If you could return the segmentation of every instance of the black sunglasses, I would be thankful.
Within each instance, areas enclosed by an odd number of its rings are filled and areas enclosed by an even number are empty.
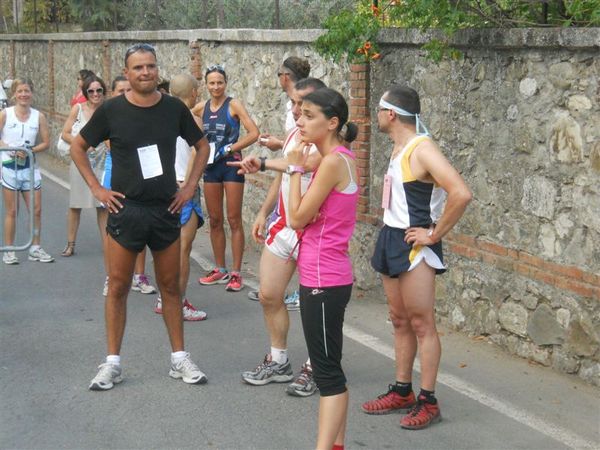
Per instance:
[[[96,89],[87,89],[87,91],[86,92],[91,95],[92,94],[96,93],[99,94],[103,94],[104,90],[103,88],[98,88]]]

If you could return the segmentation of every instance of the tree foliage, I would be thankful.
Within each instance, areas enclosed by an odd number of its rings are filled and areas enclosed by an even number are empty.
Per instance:
[[[377,31],[384,27],[415,28],[425,30],[434,28],[443,31],[445,38],[432,40],[424,46],[432,59],[439,59],[446,55],[458,57],[459,53],[449,45],[450,38],[456,31],[467,28],[494,28],[575,26],[579,27],[600,26],[600,0],[465,0],[357,0],[353,9],[341,11],[328,18],[323,25],[328,31],[316,41],[315,47],[320,53],[337,61],[345,58],[350,61],[368,60],[379,55],[376,42]],[[364,48],[368,43],[371,53],[365,53]]]

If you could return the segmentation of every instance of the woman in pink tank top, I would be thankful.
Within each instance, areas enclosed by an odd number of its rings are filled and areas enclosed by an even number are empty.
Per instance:
[[[301,117],[297,122],[302,142],[287,157],[291,164],[287,170],[291,175],[289,205],[289,224],[293,229],[304,229],[300,243],[298,265],[300,280],[300,305],[303,328],[315,380],[320,392],[320,404],[317,449],[343,449],[349,395],[346,386],[346,379],[341,365],[342,353],[344,312],[351,295],[353,279],[351,262],[348,253],[348,244],[354,230],[358,197],[357,177],[354,156],[343,144],[354,141],[357,133],[357,126],[348,122],[348,105],[339,93],[331,89],[323,88],[304,96]],[[315,172],[307,192],[301,198],[301,176],[304,162],[308,154],[308,144],[314,144],[323,157],[319,167]]]

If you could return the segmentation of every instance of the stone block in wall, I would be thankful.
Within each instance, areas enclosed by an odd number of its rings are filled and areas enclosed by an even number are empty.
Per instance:
[[[521,199],[521,206],[527,211],[539,217],[543,217],[548,219],[552,219],[554,215],[555,201],[557,193],[554,183],[550,180],[541,176],[535,175],[525,179],[523,183],[523,195]]]
[[[588,326],[585,325],[585,320],[580,319],[571,321],[568,331],[565,344],[570,353],[580,356],[593,356],[599,349],[598,335],[594,336],[593,330],[590,330]]]
[[[590,160],[590,164],[593,170],[597,172],[600,172],[600,140],[596,141],[596,143],[595,141],[591,147],[590,156],[589,155]]]
[[[592,384],[596,386],[600,386],[600,363],[593,361],[582,361],[580,369],[578,373],[579,377]]]
[[[552,127],[550,142],[550,146],[558,161],[569,163],[576,163],[581,161],[583,156],[582,149],[583,143],[580,125],[570,116],[563,115],[556,120]]]
[[[577,71],[572,63],[568,62],[562,62],[553,64],[549,67],[548,76],[549,74],[549,79],[553,86],[558,89],[563,90],[569,89],[578,76]]]
[[[541,304],[531,315],[527,327],[527,332],[529,336],[536,345],[542,345],[561,344],[564,342],[565,330],[556,320],[556,315],[549,306],[545,304]]]
[[[515,303],[510,302],[502,304],[498,312],[499,322],[504,329],[519,336],[526,337],[527,335],[528,312],[524,307]]]
[[[555,347],[552,353],[552,367],[564,373],[577,373],[580,367],[581,363],[579,359],[569,354],[559,347]]]

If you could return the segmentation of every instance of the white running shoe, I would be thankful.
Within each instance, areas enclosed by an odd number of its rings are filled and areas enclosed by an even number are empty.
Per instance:
[[[190,358],[190,354],[186,352],[186,357],[177,363],[172,363],[169,374],[172,378],[181,379],[186,383],[191,384],[203,384],[207,382],[207,377]]]
[[[107,363],[103,363],[98,367],[99,371],[95,378],[90,383],[89,389],[99,391],[112,389],[115,384],[121,383],[123,379],[121,374],[122,372],[121,366],[117,364]]]
[[[38,261],[44,263],[49,263],[54,261],[54,258],[46,252],[45,252],[43,248],[39,247],[37,249],[29,251],[28,258],[31,261]]]
[[[131,290],[139,292],[143,294],[151,294],[156,293],[156,288],[150,284],[149,279],[145,274],[134,274],[132,282]]]
[[[8,265],[14,265],[19,264],[19,260],[14,251],[7,251],[9,252],[4,252],[3,257],[3,262]]]
[[[204,321],[207,317],[207,313],[201,310],[197,310],[187,299],[184,299],[183,306],[183,319],[186,321]]]

